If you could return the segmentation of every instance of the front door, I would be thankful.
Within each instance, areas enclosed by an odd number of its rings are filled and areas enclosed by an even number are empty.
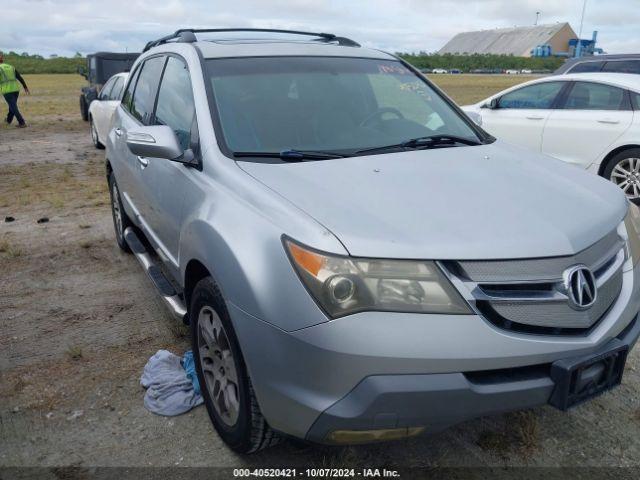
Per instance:
[[[552,82],[544,82],[526,86],[507,93],[497,100],[497,109],[483,108],[481,112],[483,128],[497,138],[521,146],[540,151],[541,147],[543,128],[551,112],[555,101],[565,82],[554,81]]]

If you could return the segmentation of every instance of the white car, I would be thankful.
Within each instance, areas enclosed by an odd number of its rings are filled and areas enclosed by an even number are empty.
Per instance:
[[[91,102],[89,109],[89,120],[92,140],[96,148],[103,149],[104,147],[103,141],[106,141],[112,116],[116,109],[120,103],[126,81],[128,77],[128,73],[118,73],[110,78],[105,84],[101,90],[97,99]]]
[[[445,74],[449,73],[448,70],[439,68],[436,68],[432,70],[433,75],[434,74]]]
[[[547,154],[605,177],[620,186],[630,200],[640,204],[640,76],[631,74],[607,73],[585,73],[546,77],[521,84],[496,94],[476,104],[461,107],[479,122],[486,131],[503,140]]]

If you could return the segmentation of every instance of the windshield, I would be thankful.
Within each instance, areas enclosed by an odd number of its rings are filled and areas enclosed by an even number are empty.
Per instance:
[[[226,145],[233,152],[278,152],[290,150],[354,154],[358,151],[396,144],[415,138],[437,135],[447,135],[465,138],[478,143],[479,138],[469,124],[423,80],[400,62],[372,59],[323,57],[253,57],[249,58],[213,59],[207,61],[207,68]]]

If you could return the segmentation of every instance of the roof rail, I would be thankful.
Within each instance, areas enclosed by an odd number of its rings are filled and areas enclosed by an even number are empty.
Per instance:
[[[290,34],[317,37],[316,41],[329,43],[334,42],[341,46],[360,47],[360,44],[348,38],[338,36],[328,33],[318,33],[292,30],[253,28],[216,28],[214,29],[180,29],[172,34],[165,36],[147,43],[143,50],[144,53],[151,48],[172,41],[184,43],[192,43],[197,41],[195,33],[243,32],[276,33]]]

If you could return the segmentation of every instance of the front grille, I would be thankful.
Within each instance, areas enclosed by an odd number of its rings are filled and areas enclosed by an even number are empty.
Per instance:
[[[571,266],[577,264],[583,264],[589,266],[594,272],[607,260],[612,258],[624,246],[624,241],[615,230],[593,245],[573,256],[555,257],[513,260],[479,261],[465,261],[457,262],[458,267],[468,280],[482,283],[524,281],[558,280],[562,278],[562,273]]]
[[[443,265],[465,297],[471,301],[485,318],[501,328],[527,333],[571,335],[588,333],[605,316],[620,294],[623,280],[622,267],[624,260],[624,240],[614,231],[590,247],[572,256],[512,260],[447,262]],[[598,291],[595,303],[589,309],[577,310],[570,306],[563,278],[565,270],[576,265],[586,265],[594,274]]]

